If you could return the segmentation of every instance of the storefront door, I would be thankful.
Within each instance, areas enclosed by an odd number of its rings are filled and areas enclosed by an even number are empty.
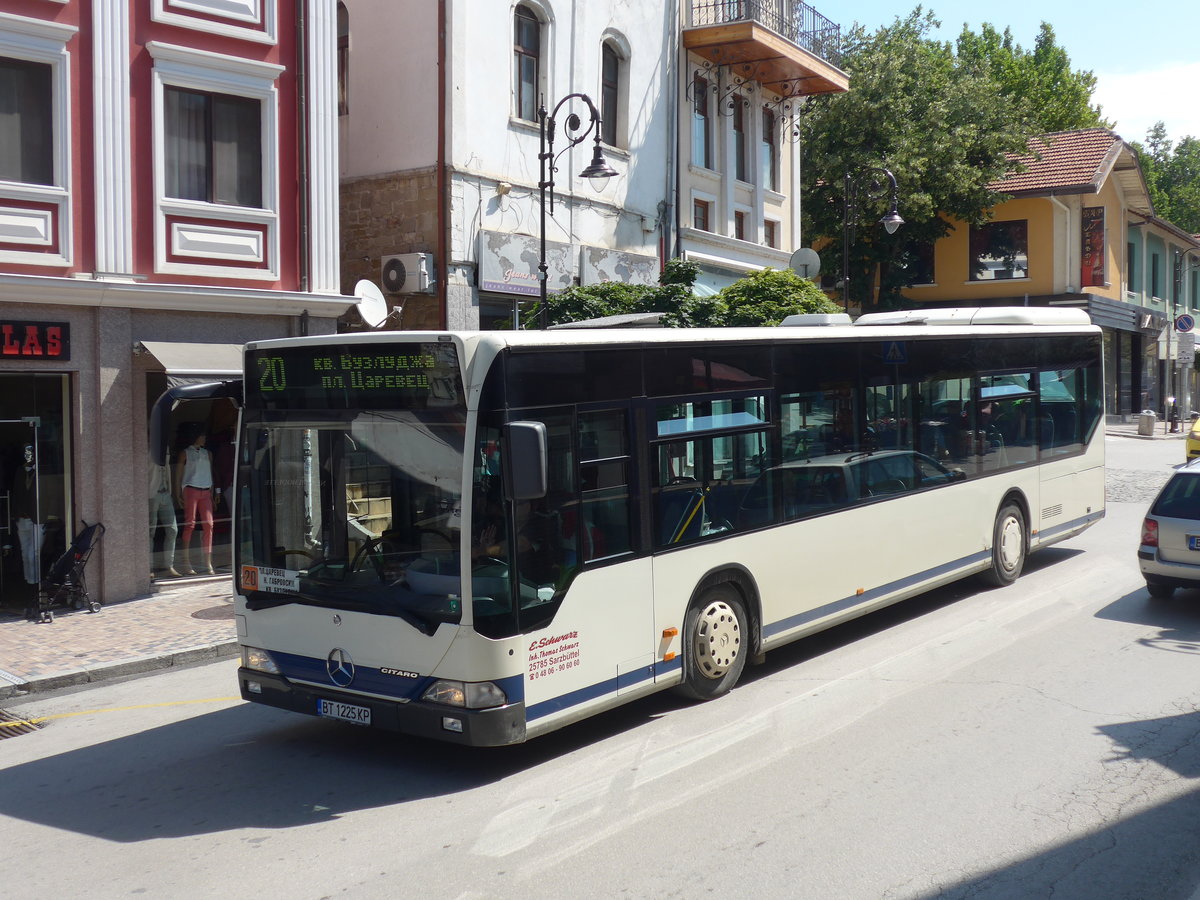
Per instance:
[[[48,568],[63,553],[73,537],[72,494],[68,375],[1,374],[0,379],[0,577],[0,606],[10,611],[34,606],[38,585]]]

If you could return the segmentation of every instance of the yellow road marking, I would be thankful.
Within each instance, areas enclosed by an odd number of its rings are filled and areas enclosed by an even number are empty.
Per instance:
[[[174,706],[216,703],[241,700],[241,696],[231,696],[194,700],[172,701],[158,703],[134,705],[54,714],[10,721],[0,722],[0,728],[7,726],[35,725],[51,720],[105,713],[130,711],[141,709],[161,708]]]

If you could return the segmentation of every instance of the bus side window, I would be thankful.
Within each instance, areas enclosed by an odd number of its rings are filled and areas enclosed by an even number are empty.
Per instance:
[[[583,562],[630,552],[633,548],[629,481],[631,477],[631,462],[626,409],[579,413],[578,419],[580,504],[578,515],[570,509],[564,517],[564,528],[576,534]]]

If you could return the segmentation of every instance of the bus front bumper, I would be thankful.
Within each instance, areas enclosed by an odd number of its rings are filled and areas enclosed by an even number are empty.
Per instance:
[[[501,746],[523,742],[526,736],[524,703],[516,703],[492,709],[467,709],[423,702],[399,702],[338,692],[294,683],[283,677],[241,667],[238,671],[240,692],[244,700],[310,715],[318,715],[318,701],[322,699],[369,709],[371,726],[385,730],[473,746]]]

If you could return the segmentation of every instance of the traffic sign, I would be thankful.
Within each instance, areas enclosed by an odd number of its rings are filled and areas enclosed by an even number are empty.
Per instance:
[[[1177,332],[1184,333],[1191,332],[1195,326],[1195,321],[1194,317],[1188,314],[1181,314],[1175,320],[1175,328]]]
[[[908,363],[906,344],[904,341],[892,341],[884,343],[883,362],[891,364],[904,365]]]

